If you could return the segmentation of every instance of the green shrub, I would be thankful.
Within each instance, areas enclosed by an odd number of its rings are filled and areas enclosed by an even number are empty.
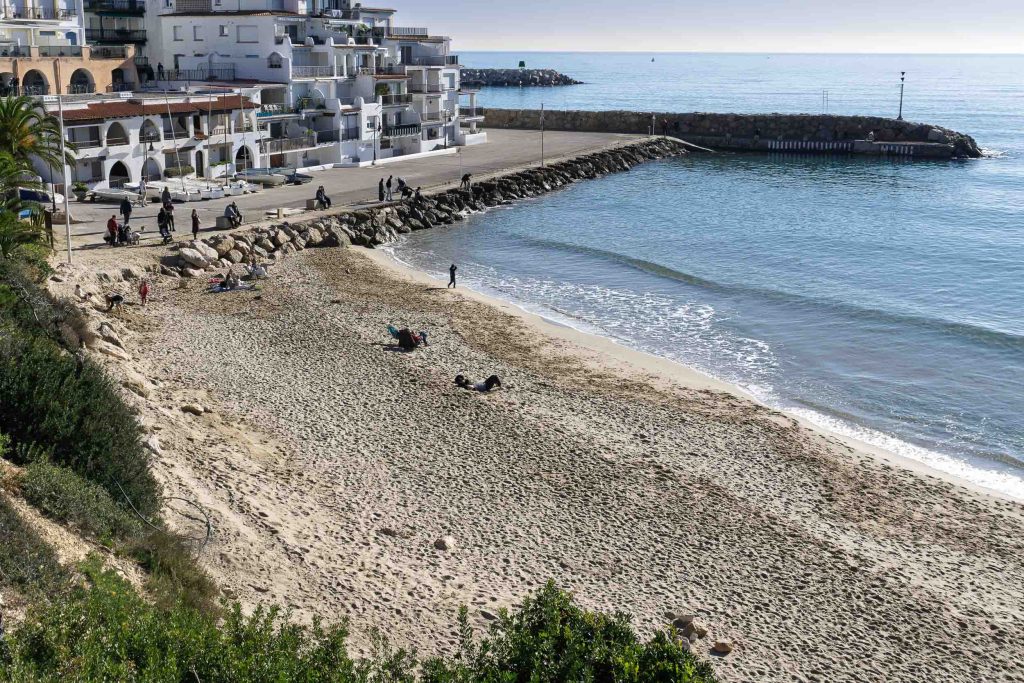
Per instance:
[[[0,587],[17,588],[28,592],[44,590],[51,591],[64,582],[66,574],[59,564],[54,552],[20,516],[7,500],[4,494],[0,491]]]
[[[512,614],[503,610],[487,636],[477,643],[473,638],[464,609],[460,615],[462,638],[461,655],[457,658],[428,660],[424,666],[423,680],[428,683],[448,683],[476,681],[528,681],[538,683],[566,681],[711,683],[715,680],[710,665],[698,661],[673,634],[659,633],[646,643],[641,643],[632,628],[628,615],[617,613],[609,615],[587,611],[574,604],[571,596],[548,583],[538,594],[525,600],[521,608]]]
[[[45,515],[59,522],[70,525],[109,544],[113,540],[139,535],[142,522],[113,501],[109,493],[98,485],[84,479],[68,469],[42,460],[28,464],[21,482],[21,490],[26,500],[37,508]]]
[[[158,605],[166,609],[176,604],[183,604],[187,607],[208,614],[216,613],[217,586],[196,561],[186,541],[173,533],[162,530],[149,530],[146,534],[129,544],[128,552],[148,574],[147,588]]]
[[[134,415],[100,367],[88,361],[80,361],[62,350],[50,340],[0,329],[0,415],[4,415],[4,429],[14,444],[35,443],[51,448],[54,463],[70,468],[79,475],[102,486],[119,505],[124,503],[121,487],[142,514],[152,515],[158,511],[161,503],[159,486],[150,472],[150,458],[141,443],[139,429]]]
[[[608,683],[715,683],[709,664],[697,662],[669,633],[660,633],[646,643],[640,643],[624,615],[605,616],[580,609],[569,596],[548,585],[513,615],[503,613],[489,635],[478,643],[474,642],[463,611],[460,619],[463,632],[463,652],[457,657],[428,660],[420,671],[412,654],[390,647],[382,636],[376,634],[371,658],[355,661],[346,652],[347,624],[324,627],[319,621],[308,627],[293,624],[278,608],[259,608],[248,618],[235,605],[220,622],[179,602],[166,611],[141,599],[127,583],[92,560],[83,568],[89,583],[32,612],[11,638],[7,674],[0,667],[0,681],[61,681],[72,672],[74,680],[202,681],[206,683],[234,682],[373,683],[538,683],[570,681]]]
[[[188,175],[195,173],[195,169],[190,165],[169,167],[164,170],[164,178],[175,178]]]

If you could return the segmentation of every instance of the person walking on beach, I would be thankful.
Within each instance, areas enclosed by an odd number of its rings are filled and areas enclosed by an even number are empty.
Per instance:
[[[393,176],[389,176],[386,183],[386,195],[387,201],[393,201]]]
[[[385,183],[383,178],[381,178],[378,185],[378,200],[382,203],[385,199]]]
[[[139,290],[140,301],[142,306],[146,306],[146,304],[149,292],[149,287],[147,279],[142,279],[140,283]]]
[[[120,204],[119,210],[122,216],[125,224],[129,224],[130,218],[132,212],[132,208],[131,203],[127,198],[123,198]]]
[[[191,216],[192,231],[194,239],[198,239],[198,235],[200,228],[200,220],[196,209],[193,209]]]
[[[450,280],[448,284],[448,288],[456,288],[456,275],[457,267],[453,262],[449,269],[450,276]]]

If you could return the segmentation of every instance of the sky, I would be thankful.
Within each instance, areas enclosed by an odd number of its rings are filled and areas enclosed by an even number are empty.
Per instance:
[[[398,25],[430,27],[432,33],[453,36],[453,50],[592,51],[804,52],[935,53],[1024,53],[1024,0],[647,0],[638,3],[599,0],[371,0],[398,10]]]

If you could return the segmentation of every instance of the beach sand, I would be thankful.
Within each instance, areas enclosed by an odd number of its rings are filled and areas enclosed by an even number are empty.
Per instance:
[[[264,600],[291,606],[296,619],[350,619],[354,650],[367,652],[372,628],[425,655],[453,648],[457,609],[466,604],[477,628],[551,579],[589,608],[628,611],[643,634],[666,624],[666,611],[696,613],[710,631],[693,648],[706,657],[715,638],[732,638],[737,648],[726,657],[712,657],[723,681],[1024,681],[1024,519],[1021,506],[857,449],[686,369],[540,320],[435,281],[404,274],[380,254],[352,248],[303,251],[280,262],[258,292],[206,294],[202,282],[159,278],[147,309],[133,307],[116,322],[133,360],[105,360],[115,372],[149,378],[132,396],[158,445],[157,468],[169,494],[196,499],[211,511],[215,535],[201,558],[228,594],[250,607]],[[431,345],[406,354],[389,348],[386,325],[429,330]],[[456,373],[479,379],[497,373],[505,386],[489,395],[461,390],[452,384]],[[452,536],[455,547],[439,551],[434,541]]]

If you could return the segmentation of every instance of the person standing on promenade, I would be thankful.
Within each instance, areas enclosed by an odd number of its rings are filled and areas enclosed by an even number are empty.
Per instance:
[[[194,239],[198,239],[198,235],[200,227],[200,220],[196,209],[193,209],[191,216],[192,231]]]
[[[174,214],[174,208],[172,203],[169,200],[165,206],[166,214],[167,219],[166,220],[167,226],[170,231],[175,231]]]
[[[384,180],[385,179],[381,178],[378,185],[378,201],[383,202],[385,198],[385,185]]]
[[[393,201],[393,176],[389,176],[386,183],[386,195],[387,201]]]
[[[107,228],[110,239],[110,246],[114,248],[117,244],[118,230],[118,226],[116,218],[116,215],[112,215],[107,224]]]
[[[450,276],[450,280],[448,284],[448,288],[456,288],[456,275],[457,267],[453,262],[449,269]]]
[[[123,216],[123,220],[126,225],[129,224],[131,214],[132,210],[131,202],[126,197],[122,199],[120,205],[119,210],[122,216]]]
[[[166,185],[161,192],[161,204],[165,207],[171,203],[171,195],[168,187]]]

